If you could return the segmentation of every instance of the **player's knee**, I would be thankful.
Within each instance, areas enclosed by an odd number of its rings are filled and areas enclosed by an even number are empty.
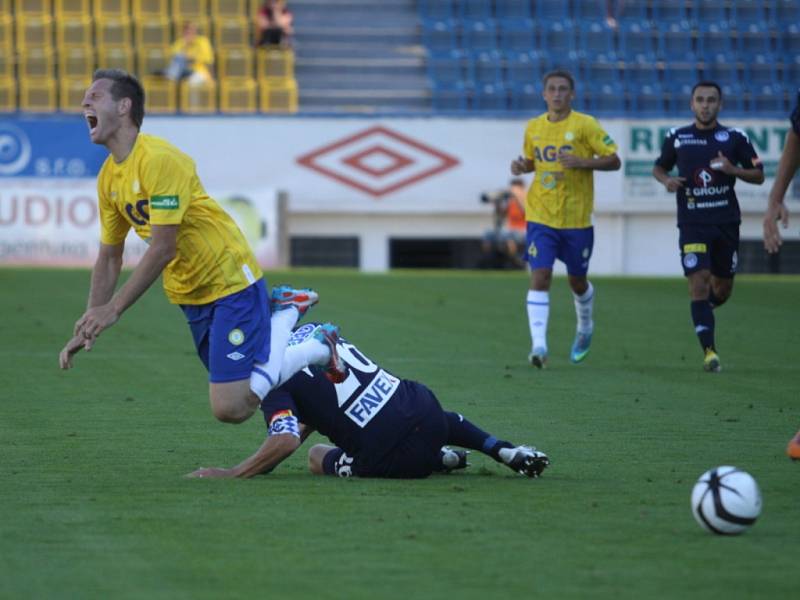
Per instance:
[[[239,424],[249,419],[254,413],[257,406],[247,399],[222,401],[214,401],[212,398],[212,412],[217,419],[222,422],[234,424]]]
[[[326,445],[318,444],[311,447],[308,452],[308,467],[311,473],[317,475],[324,475],[324,468],[323,464],[324,458],[330,448]]]

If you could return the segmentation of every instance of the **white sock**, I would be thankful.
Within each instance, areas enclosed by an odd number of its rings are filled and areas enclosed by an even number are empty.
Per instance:
[[[270,352],[268,361],[264,363],[258,363],[254,365],[250,380],[250,388],[260,399],[264,398],[279,381],[284,354],[293,329],[299,318],[299,313],[296,308],[291,307],[273,313],[271,319],[271,329]]]
[[[284,354],[280,374],[279,384],[286,381],[299,371],[310,365],[326,365],[330,359],[330,350],[327,345],[315,339],[308,339],[301,343],[287,347]]]
[[[532,342],[532,348],[537,348],[547,349],[546,333],[549,314],[549,292],[545,291],[541,291],[529,290],[527,296],[527,309],[530,331]]]
[[[582,295],[573,294],[577,320],[577,330],[579,333],[590,334],[593,332],[593,314],[594,288],[589,281],[587,291]]]

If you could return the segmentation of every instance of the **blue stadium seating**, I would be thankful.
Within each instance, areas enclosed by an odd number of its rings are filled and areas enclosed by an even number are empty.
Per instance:
[[[746,107],[746,95],[741,84],[737,83],[732,84],[725,84],[721,85],[723,97],[723,101],[726,113],[731,111],[744,112]]]
[[[585,110],[599,116],[618,114],[623,114],[626,110],[625,93],[622,84],[604,84],[597,86],[586,86],[578,97],[584,100],[586,106]]]
[[[758,55],[757,60],[746,62],[744,76],[749,86],[759,87],[765,85],[771,85],[780,84],[779,80],[775,56],[768,54]]]
[[[769,23],[774,23],[774,3],[761,0],[736,0],[732,5],[732,14],[731,19],[735,23],[737,28],[741,29],[750,24],[756,24],[767,27]]]
[[[488,84],[477,87],[473,98],[474,102],[474,108],[479,111],[503,111],[507,110],[509,106],[507,89],[503,85],[499,84]]]
[[[590,57],[599,54],[613,54],[615,50],[614,37],[613,31],[603,23],[599,22],[584,22],[580,27],[578,38],[578,49],[582,56]]]
[[[800,3],[796,0],[773,0],[776,2],[775,17],[777,24],[800,24]]]
[[[456,17],[455,6],[453,0],[419,0],[419,11],[423,19],[442,20],[450,19]]]
[[[784,24],[779,31],[778,45],[779,51],[783,56],[790,57],[795,57],[800,55],[800,21],[796,22]]]
[[[714,23],[719,24],[727,24],[730,20],[726,3],[721,0],[694,0],[690,8],[689,17],[690,21],[697,26],[700,27]],[[674,4],[680,4],[677,0]]]
[[[738,67],[736,63],[721,57],[721,60],[710,61],[705,63],[703,70],[703,79],[714,81],[721,86],[734,84],[740,82]]]
[[[772,42],[770,32],[763,23],[749,23],[744,28],[740,26],[738,30],[738,43],[737,52],[740,60],[745,61],[751,61],[756,57],[762,55],[767,55],[772,53]]]
[[[622,71],[614,55],[597,55],[593,57],[587,57],[581,64],[579,71],[580,79],[584,81],[591,86],[597,87],[606,84],[618,84],[622,83]]]
[[[701,25],[698,37],[698,54],[705,61],[720,61],[725,60],[733,62],[737,55],[736,38],[731,30],[725,24],[711,23]]]
[[[786,87],[793,92],[800,88],[800,54],[793,56],[793,59],[783,64],[783,80],[786,84]]]
[[[499,47],[508,52],[522,52],[534,50],[537,46],[536,34],[533,19],[503,19],[498,22]]]
[[[445,112],[454,111],[466,111],[469,106],[469,93],[466,85],[462,82],[457,82],[449,85],[438,83],[434,84],[432,91],[432,103],[434,110]]]
[[[530,112],[543,110],[545,105],[542,96],[542,87],[533,83],[515,84],[509,88],[511,92],[510,96],[511,110]]]
[[[664,91],[660,85],[656,83],[647,83],[639,85],[627,84],[627,94],[630,99],[631,107],[632,111],[638,116],[663,116],[666,109],[665,95]]]
[[[446,52],[458,48],[458,31],[456,21],[452,19],[428,20],[422,22],[422,38],[423,42],[429,51],[436,53]]]
[[[543,76],[551,67],[551,59],[548,53],[539,51],[532,51],[506,55],[506,81],[513,85],[539,84]]]
[[[497,48],[497,27],[495,21],[491,20],[480,20],[478,21],[464,21],[462,27],[462,37],[465,49],[474,50],[492,50]]]
[[[691,87],[701,79],[696,62],[674,62],[666,65],[663,77],[665,84],[676,85],[680,86],[687,85]]]
[[[655,0],[652,4],[652,8],[653,20],[660,25],[670,23],[684,23],[688,22],[689,16],[686,10],[686,4],[681,0]]]
[[[534,15],[537,21],[541,23],[552,22],[565,22],[570,20],[570,3],[563,0],[535,0],[534,5]]]
[[[648,21],[634,21],[632,22],[623,22],[620,31],[620,54],[630,61],[654,63],[656,59],[660,36],[658,30],[652,28]]]
[[[453,49],[446,53],[430,55],[427,63],[428,75],[433,82],[450,85],[470,79],[466,70],[467,60],[466,54],[463,50]]]
[[[503,84],[502,66],[503,62],[501,54],[496,50],[490,51],[478,51],[472,54],[471,58],[472,81],[473,79],[478,87],[487,84]]]
[[[750,103],[749,107],[751,111],[760,115],[764,115],[783,116],[787,109],[785,100],[786,96],[781,86],[776,84],[760,86],[754,90],[750,97]]]
[[[492,0],[462,0],[457,3],[458,16],[466,20],[488,20],[492,18]]]
[[[668,77],[664,94],[668,113],[673,116],[683,116],[690,117],[690,105],[691,91],[694,84],[697,80],[691,83],[671,81]]]
[[[495,16],[499,19],[528,19],[532,17],[533,13],[531,9],[531,4],[529,0],[495,0]]]
[[[688,61],[695,60],[692,37],[692,31],[687,22],[665,22],[659,25],[659,46],[658,55],[660,59],[667,62],[674,61]]]
[[[602,0],[573,0],[573,8],[576,22],[581,22],[586,23],[595,22],[600,23],[604,22],[605,12],[605,2]]]
[[[658,78],[658,71],[652,65],[636,62],[632,63],[626,63],[624,66],[623,76],[624,80],[629,86],[634,85],[655,84],[659,83]]]
[[[539,30],[539,37],[540,47],[546,50],[551,56],[556,57],[560,60],[564,60],[576,57],[576,48],[574,28],[570,21],[553,21],[546,24],[543,28]]]

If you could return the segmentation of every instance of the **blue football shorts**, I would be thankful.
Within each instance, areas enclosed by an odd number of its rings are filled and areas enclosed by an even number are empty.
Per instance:
[[[736,272],[738,260],[739,234],[739,223],[729,223],[720,225],[702,224],[685,224],[679,226],[679,243],[684,274],[688,275],[701,270],[709,270],[715,277],[726,278],[733,278]]]
[[[209,373],[209,381],[215,383],[231,382],[250,378],[254,364],[266,362],[270,355],[271,319],[269,299],[265,282],[261,279],[243,290],[203,305],[180,305],[188,321],[198,354]]]
[[[589,261],[592,255],[594,238],[593,227],[583,228],[560,229],[554,228],[539,223],[527,222],[527,229],[528,261],[531,269],[552,269],[556,258],[566,265],[568,274],[574,276],[585,276],[588,271]]]

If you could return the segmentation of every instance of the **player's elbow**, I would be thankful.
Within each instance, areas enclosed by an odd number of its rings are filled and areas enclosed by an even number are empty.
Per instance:
[[[280,456],[282,460],[286,458],[295,452],[301,443],[300,438],[291,434],[281,434],[273,436],[276,451]]]
[[[621,167],[621,160],[618,155],[614,154],[611,158],[612,159],[610,162],[608,170],[613,171],[619,170]]]
[[[752,183],[759,185],[763,184],[765,180],[765,176],[763,171],[759,170],[756,175]]]

